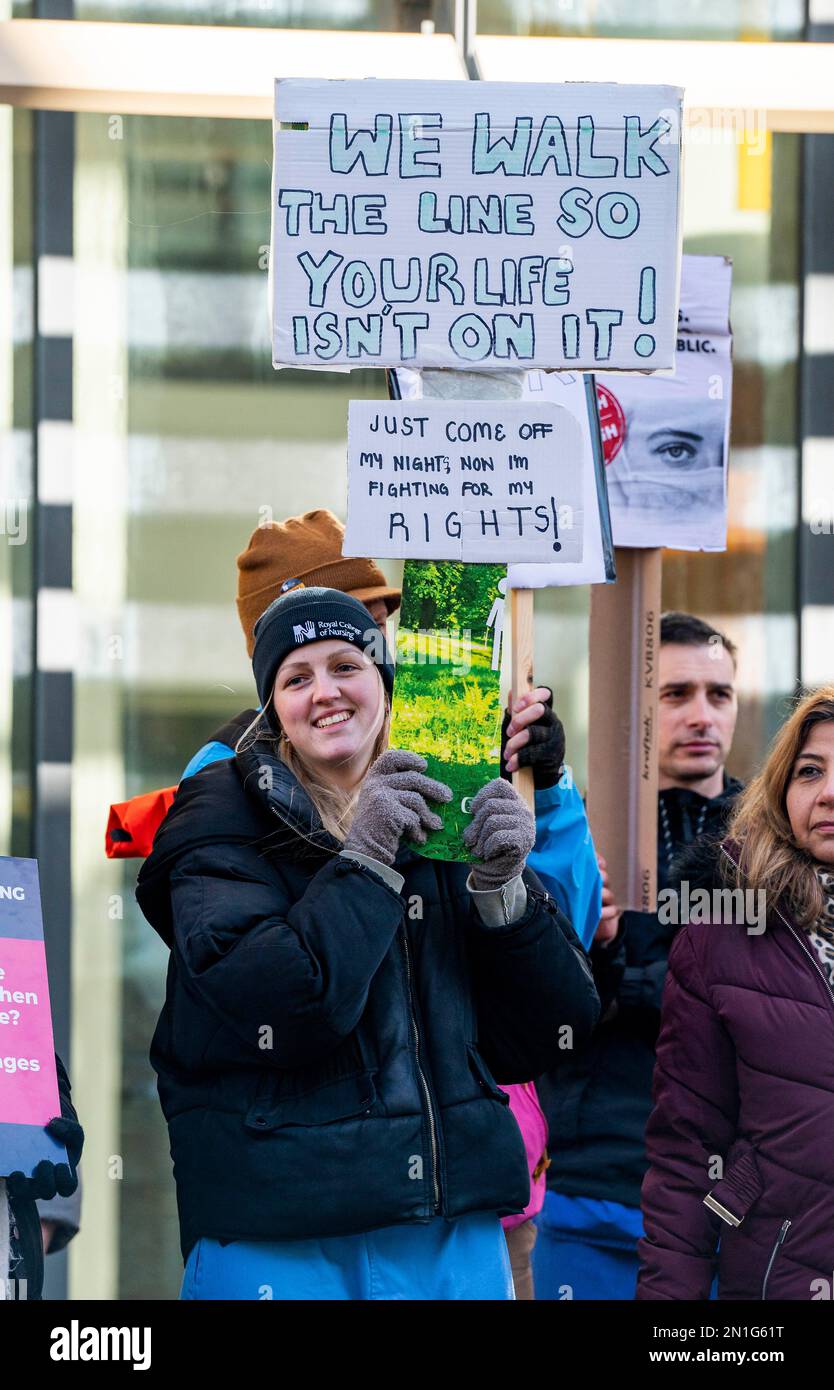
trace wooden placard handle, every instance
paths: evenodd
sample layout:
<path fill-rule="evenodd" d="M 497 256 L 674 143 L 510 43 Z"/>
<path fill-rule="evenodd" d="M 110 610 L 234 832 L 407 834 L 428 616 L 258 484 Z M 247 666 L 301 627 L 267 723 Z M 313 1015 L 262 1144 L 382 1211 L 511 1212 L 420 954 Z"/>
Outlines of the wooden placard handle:
<path fill-rule="evenodd" d="M 514 699 L 533 688 L 534 625 L 533 620 L 533 593 L 532 589 L 514 588 L 510 590 L 511 600 L 511 691 Z M 535 796 L 533 773 L 531 768 L 523 767 L 513 774 L 512 781 L 515 789 L 533 812 Z"/>
<path fill-rule="evenodd" d="M 597 850 L 605 857 L 614 899 L 620 907 L 649 912 L 656 910 L 658 786 L 657 745 L 657 671 L 660 627 L 662 556 L 661 549 L 616 549 L 616 584 L 592 586 L 590 619 L 589 740 L 587 812 Z"/>

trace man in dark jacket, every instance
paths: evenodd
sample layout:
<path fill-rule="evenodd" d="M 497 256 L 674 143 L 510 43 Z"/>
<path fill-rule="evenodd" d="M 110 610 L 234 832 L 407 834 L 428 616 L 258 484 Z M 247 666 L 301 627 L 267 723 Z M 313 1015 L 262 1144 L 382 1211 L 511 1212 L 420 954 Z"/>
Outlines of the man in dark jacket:
<path fill-rule="evenodd" d="M 633 1299 L 638 1269 L 636 1242 L 642 1232 L 640 1189 L 646 1167 L 644 1134 L 651 1108 L 651 1088 L 662 993 L 669 950 L 676 928 L 668 914 L 626 912 L 602 922 L 590 954 L 604 1015 L 591 1043 L 566 1066 L 536 1082 L 549 1123 L 551 1163 L 534 1264 L 537 1298 Z M 691 614 L 666 613 L 661 620 L 659 680 L 658 892 L 675 882 L 673 863 L 685 845 L 721 834 L 741 784 L 725 774 L 737 716 L 735 685 L 736 649 L 722 634 Z"/>

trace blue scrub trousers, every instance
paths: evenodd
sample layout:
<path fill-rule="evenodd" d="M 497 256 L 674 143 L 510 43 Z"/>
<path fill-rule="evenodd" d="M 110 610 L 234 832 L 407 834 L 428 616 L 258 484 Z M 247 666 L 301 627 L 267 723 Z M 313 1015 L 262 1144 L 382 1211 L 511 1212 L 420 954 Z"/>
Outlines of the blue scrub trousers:
<path fill-rule="evenodd" d="M 188 1254 L 180 1297 L 186 1300 L 514 1300 L 509 1256 L 503 1231 L 496 1214 L 475 1213 L 451 1222 L 439 1217 L 425 1224 L 388 1227 L 367 1234 L 311 1240 L 270 1242 L 234 1241 L 224 1244 L 209 1238 L 200 1238 Z"/>
<path fill-rule="evenodd" d="M 539 1231 L 532 1258 L 536 1300 L 631 1300 L 635 1299 L 639 1265 L 636 1245 L 643 1232 L 641 1209 L 613 1202 L 581 1197 L 571 1197 L 548 1191 L 542 1211 L 536 1219 Z M 710 1301 L 717 1300 L 717 1274 L 709 1295 Z"/>
<path fill-rule="evenodd" d="M 537 1222 L 539 1232 L 533 1255 L 533 1274 L 537 1300 L 634 1300 L 639 1263 L 636 1248 L 637 1241 L 642 1234 L 641 1210 L 617 1203 L 548 1192 Z"/>

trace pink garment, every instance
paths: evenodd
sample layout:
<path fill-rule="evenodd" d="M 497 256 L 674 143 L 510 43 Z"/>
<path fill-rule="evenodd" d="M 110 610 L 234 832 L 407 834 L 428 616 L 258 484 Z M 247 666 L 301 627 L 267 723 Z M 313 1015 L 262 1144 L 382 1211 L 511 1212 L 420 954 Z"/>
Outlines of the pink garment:
<path fill-rule="evenodd" d="M 533 1081 L 500 1087 L 510 1096 L 510 1108 L 519 1126 L 524 1140 L 531 1181 L 531 1198 L 523 1213 L 502 1217 L 501 1223 L 505 1230 L 511 1230 L 538 1214 L 543 1205 L 547 1185 L 544 1165 L 535 1181 L 532 1174 L 540 1164 L 546 1149 L 548 1134 L 547 1121 L 539 1103 Z"/>

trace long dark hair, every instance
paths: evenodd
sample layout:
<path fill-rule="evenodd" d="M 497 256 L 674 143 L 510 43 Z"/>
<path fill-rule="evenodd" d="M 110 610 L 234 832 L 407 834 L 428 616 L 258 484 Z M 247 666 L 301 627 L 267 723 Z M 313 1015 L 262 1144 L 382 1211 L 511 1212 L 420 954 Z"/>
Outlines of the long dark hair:
<path fill-rule="evenodd" d="M 795 764 L 815 724 L 834 720 L 834 684 L 828 684 L 803 698 L 775 737 L 762 770 L 748 785 L 737 801 L 728 828 L 728 835 L 740 848 L 739 873 L 749 885 L 765 890 L 769 903 L 784 905 L 802 926 L 808 926 L 822 914 L 825 904 L 823 891 L 818 879 L 813 858 L 796 843 L 787 812 L 787 792 Z"/>

